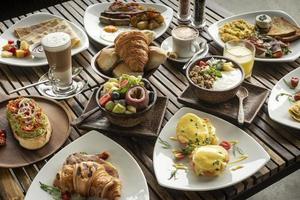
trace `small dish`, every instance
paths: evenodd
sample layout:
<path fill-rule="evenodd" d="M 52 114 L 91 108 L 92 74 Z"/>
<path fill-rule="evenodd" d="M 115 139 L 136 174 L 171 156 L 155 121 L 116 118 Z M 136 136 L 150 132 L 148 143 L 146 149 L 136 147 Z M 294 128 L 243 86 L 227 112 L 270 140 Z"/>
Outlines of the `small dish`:
<path fill-rule="evenodd" d="M 194 91 L 194 95 L 199 99 L 208 103 L 214 104 L 224 102 L 228 100 L 233 98 L 237 92 L 244 79 L 244 71 L 242 67 L 239 64 L 232 60 L 222 56 L 209 56 L 204 58 L 198 59 L 192 62 L 191 63 L 187 68 L 186 73 L 186 77 L 188 80 L 190 85 Z M 234 67 L 235 68 L 239 70 L 240 70 L 242 76 L 241 77 L 239 81 L 229 88 L 223 89 L 207 89 L 203 87 L 201 87 L 195 84 L 191 79 L 189 75 L 196 62 L 203 61 L 205 62 L 213 58 L 222 59 L 232 63 Z"/>
<path fill-rule="evenodd" d="M 112 72 L 108 73 L 104 73 L 100 68 L 97 63 L 97 59 L 99 56 L 102 50 L 99 51 L 99 52 L 92 57 L 91 62 L 91 66 L 94 72 L 100 76 L 105 80 L 107 80 L 111 78 L 114 78 L 112 74 Z M 157 68 L 144 72 L 143 77 L 144 78 L 149 78 L 158 68 L 157 66 Z M 157 46 L 158 46 L 158 44 L 154 42 L 150 45 Z M 113 45 L 109 46 L 103 48 L 112 48 L 115 46 Z"/>
<path fill-rule="evenodd" d="M 173 43 L 172 36 L 170 36 L 164 40 L 161 45 L 161 48 L 167 52 L 172 52 L 173 50 Z M 174 61 L 174 62 L 185 63 L 189 61 L 191 59 L 189 58 L 180 58 L 182 57 L 174 58 L 168 57 L 168 59 Z M 207 54 L 209 50 L 208 44 L 206 43 L 204 47 L 204 51 L 197 57 L 200 58 L 205 57 Z M 198 36 L 197 41 L 199 44 L 204 41 L 199 37 Z"/>
<path fill-rule="evenodd" d="M 299 85 L 297 86 L 295 90 L 291 89 L 285 84 L 284 80 L 289 81 L 292 77 L 296 77 L 300 78 L 300 68 L 297 68 L 284 76 L 284 77 L 279 80 L 273 88 L 271 92 L 268 103 L 268 112 L 271 119 L 283 125 L 297 129 L 300 129 L 300 122 L 298 122 L 291 117 L 288 111 L 292 104 L 289 100 L 287 96 L 282 96 L 278 98 L 277 97 L 280 93 L 293 94 L 297 91 L 299 91 Z M 275 99 L 277 98 L 278 100 Z"/>
<path fill-rule="evenodd" d="M 37 42 L 39 43 L 35 43 L 31 45 L 30 45 L 29 49 L 32 55 L 36 58 L 46 58 L 46 55 L 44 50 L 41 44 L 41 42 Z"/>
<path fill-rule="evenodd" d="M 104 151 L 110 152 L 111 154 L 110 160 L 118 170 L 120 178 L 123 186 L 120 200 L 136 199 L 143 200 L 150 200 L 149 193 L 147 183 L 144 175 L 141 169 L 138 164 L 135 160 L 125 149 L 115 142 L 102 134 L 96 131 L 91 131 L 82 136 L 65 147 L 52 157 L 43 167 L 36 176 L 32 182 L 28 190 L 26 195 L 25 200 L 41 199 L 45 200 L 49 200 L 53 199 L 47 192 L 43 191 L 40 187 L 40 182 L 48 185 L 52 185 L 55 176 L 67 157 L 71 154 L 77 152 L 98 153 Z M 96 199 L 94 198 L 88 198 L 91 199 Z"/>
<path fill-rule="evenodd" d="M 259 143 L 238 127 L 226 121 L 207 113 L 185 107 L 183 107 L 172 116 L 162 130 L 159 136 L 160 140 L 167 141 L 171 146 L 169 150 L 163 147 L 158 138 L 155 144 L 153 156 L 153 161 L 154 171 L 159 185 L 172 189 L 188 191 L 206 191 L 224 188 L 240 182 L 249 177 L 261 169 L 270 159 L 269 155 Z M 247 159 L 237 163 L 231 163 L 221 175 L 217 177 L 210 177 L 196 176 L 190 166 L 188 159 L 181 160 L 180 162 L 189 168 L 186 170 L 178 170 L 175 178 L 170 179 L 170 175 L 174 169 L 174 154 L 172 153 L 172 149 L 180 149 L 180 143 L 169 138 L 175 136 L 178 120 L 187 113 L 193 113 L 203 118 L 208 118 L 216 129 L 220 141 L 224 140 L 229 141 L 238 141 L 239 146 L 248 157 Z M 229 162 L 236 161 L 232 151 L 229 151 Z M 243 167 L 237 170 L 233 170 L 234 168 L 239 166 Z"/>
<path fill-rule="evenodd" d="M 141 111 L 139 111 L 135 113 L 130 114 L 120 113 L 116 113 L 106 110 L 101 104 L 100 106 L 99 100 L 103 89 L 103 85 L 99 88 L 97 93 L 96 96 L 96 101 L 99 107 L 103 114 L 110 122 L 111 123 L 117 126 L 124 127 L 133 127 L 141 123 L 146 119 L 145 116 L 148 112 L 150 112 L 154 105 L 155 105 L 157 98 L 157 93 L 155 89 L 148 80 L 144 79 L 142 81 L 144 82 L 144 86 L 148 91 L 153 92 L 153 96 L 151 99 L 149 96 L 149 103 L 147 107 Z"/>
<path fill-rule="evenodd" d="M 178 98 L 178 101 L 184 105 L 210 113 L 235 123 L 237 122 L 238 112 L 239 103 L 237 97 L 233 98 L 226 102 L 221 103 L 212 105 L 199 100 L 194 94 L 193 90 L 189 85 Z M 245 82 L 243 82 L 241 86 L 245 87 L 248 91 L 249 95 L 244 101 L 245 123 L 246 125 L 250 125 L 263 105 L 270 93 L 268 89 L 261 87 Z"/>
<path fill-rule="evenodd" d="M 108 134 L 116 134 L 120 136 L 130 136 L 128 137 L 134 136 L 152 138 L 156 138 L 158 135 L 161 128 L 162 122 L 164 118 L 165 113 L 168 102 L 168 98 L 160 96 L 158 96 L 156 102 L 153 107 L 145 116 L 145 120 L 138 125 L 130 128 L 121 128 L 110 123 L 108 119 L 104 116 L 101 111 L 94 114 L 85 120 L 84 123 L 82 123 L 77 127 L 86 130 L 96 130 L 101 131 Z M 88 112 L 98 106 L 96 100 L 96 96 L 97 90 L 94 90 L 90 97 L 90 98 L 84 109 L 83 114 Z"/>
<path fill-rule="evenodd" d="M 86 86 L 88 82 L 85 80 L 80 79 L 77 77 L 73 77 L 73 85 L 72 83 L 73 90 L 70 94 L 66 96 L 66 95 L 61 96 L 54 93 L 53 94 L 52 86 L 50 82 L 48 82 L 38 85 L 38 89 L 39 91 L 42 95 L 52 99 L 61 100 L 71 98 L 82 92 L 83 90 Z M 48 77 L 48 73 L 46 73 L 40 78 L 38 82 L 49 80 Z M 73 72 L 74 74 L 74 71 Z"/>

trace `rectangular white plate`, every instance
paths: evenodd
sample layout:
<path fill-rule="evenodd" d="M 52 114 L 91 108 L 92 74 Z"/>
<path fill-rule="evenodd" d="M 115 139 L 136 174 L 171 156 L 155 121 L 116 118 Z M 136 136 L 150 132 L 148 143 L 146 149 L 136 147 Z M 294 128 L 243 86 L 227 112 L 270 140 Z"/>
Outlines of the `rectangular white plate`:
<path fill-rule="evenodd" d="M 217 44 L 223 48 L 224 47 L 224 43 L 221 39 L 219 35 L 219 28 L 223 26 L 224 24 L 237 19 L 243 19 L 250 23 L 255 24 L 255 17 L 258 15 L 262 14 L 266 14 L 270 16 L 271 17 L 283 17 L 290 22 L 298 26 L 299 26 L 295 20 L 289 15 L 285 12 L 280 10 L 261 10 L 263 11 L 250 12 L 232 16 L 216 22 L 210 26 L 209 25 L 208 32 L 211 37 Z M 291 62 L 297 59 L 300 55 L 300 39 L 298 39 L 290 44 L 290 48 L 292 52 L 280 58 L 255 58 L 256 61 L 269 62 Z"/>
<path fill-rule="evenodd" d="M 266 151 L 252 138 L 242 130 L 226 121 L 212 115 L 190 108 L 184 107 L 179 110 L 167 123 L 164 127 L 159 136 L 162 139 L 169 142 L 172 146 L 172 148 L 179 149 L 180 147 L 179 143 L 170 139 L 171 136 L 176 136 L 176 128 L 178 120 L 187 113 L 193 113 L 202 118 L 209 118 L 216 129 L 216 133 L 220 140 L 221 141 L 225 140 L 230 141 L 235 140 L 239 141 L 239 146 L 249 157 L 245 160 L 228 166 L 224 173 L 217 177 L 197 177 L 192 170 L 187 159 L 179 162 L 189 167 L 188 171 L 180 170 L 177 172 L 176 179 L 173 178 L 169 180 L 170 175 L 173 169 L 174 157 L 171 149 L 164 149 L 157 139 L 154 150 L 153 161 L 155 174 L 160 185 L 166 187 L 179 190 L 196 191 L 206 191 L 219 189 L 233 185 L 251 176 L 261 168 L 269 161 L 270 157 Z M 236 165 L 241 165 L 244 167 L 235 171 L 230 170 L 229 167 L 238 166 Z M 236 160 L 233 155 L 231 149 L 229 152 L 230 160 L 229 162 Z"/>
<path fill-rule="evenodd" d="M 112 45 L 115 38 L 121 32 L 135 29 L 135 28 L 127 26 L 118 26 L 118 31 L 114 33 L 106 33 L 103 29 L 106 25 L 100 23 L 99 19 L 100 15 L 100 13 L 106 10 L 111 4 L 112 3 L 97 3 L 99 4 L 94 4 L 88 7 L 85 12 L 84 19 L 84 26 L 88 34 L 92 39 L 101 44 L 108 46 L 108 45 Z M 163 33 L 165 33 L 169 26 L 172 21 L 173 15 L 173 10 L 170 8 L 162 4 L 157 4 L 145 3 L 139 2 L 141 5 L 146 7 L 146 8 L 150 7 L 155 9 L 161 13 L 165 20 L 164 24 L 158 28 L 157 28 L 153 30 L 156 34 L 156 38 L 160 37 Z"/>
<path fill-rule="evenodd" d="M 0 55 L 1 55 L 2 50 L 2 46 L 6 44 L 8 40 L 15 40 L 19 39 L 15 36 L 14 32 L 15 28 L 20 27 L 24 27 L 29 26 L 40 23 L 41 22 L 55 18 L 63 19 L 62 17 L 54 15 L 47 13 L 37 13 L 29 16 L 19 21 L 15 24 L 10 27 L 0 36 Z M 29 57 L 23 58 L 3 58 L 0 56 L 0 63 L 17 66 L 29 67 L 33 67 L 47 65 L 48 63 L 46 58 L 33 58 Z M 75 31 L 78 36 L 80 40 L 80 46 L 77 47 L 72 49 L 71 54 L 74 55 L 79 53 L 85 50 L 89 47 L 89 41 L 87 36 L 85 32 L 79 27 L 73 23 L 69 21 L 68 22 L 74 31 Z"/>
<path fill-rule="evenodd" d="M 283 79 L 290 81 L 292 77 L 296 77 L 300 78 L 300 68 L 297 68 L 284 76 L 284 77 L 279 80 L 273 88 L 270 95 L 268 103 L 268 110 L 270 118 L 275 121 L 279 123 L 293 128 L 300 129 L 300 122 L 298 122 L 291 118 L 291 117 L 288 112 L 289 107 L 292 105 L 289 101 L 287 96 L 282 96 L 278 98 L 279 101 L 276 100 L 276 96 L 281 93 L 295 94 L 295 91 L 300 91 L 300 86 L 299 84 L 295 90 L 290 89 L 284 82 Z"/>
<path fill-rule="evenodd" d="M 105 151 L 109 152 L 111 156 L 109 160 L 118 170 L 120 178 L 122 182 L 122 191 L 121 200 L 149 200 L 149 193 L 147 183 L 145 179 L 144 175 L 141 169 L 137 163 L 134 159 L 125 149 L 115 142 L 102 134 L 96 131 L 91 131 L 84 135 L 65 147 L 52 157 L 39 172 L 33 181 L 31 185 L 28 190 L 25 200 L 41 200 L 39 199 L 48 200 L 52 200 L 51 196 L 40 188 L 39 182 L 41 182 L 48 185 L 52 185 L 54 179 L 56 174 L 61 167 L 68 155 L 77 152 L 86 152 L 90 154 L 99 153 Z"/>

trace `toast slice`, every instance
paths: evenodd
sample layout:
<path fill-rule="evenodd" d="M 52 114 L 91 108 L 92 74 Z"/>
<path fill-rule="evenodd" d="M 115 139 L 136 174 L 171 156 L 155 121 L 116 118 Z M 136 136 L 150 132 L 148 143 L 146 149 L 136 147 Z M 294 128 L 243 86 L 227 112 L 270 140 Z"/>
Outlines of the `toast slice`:
<path fill-rule="evenodd" d="M 278 39 L 284 42 L 292 42 L 298 39 L 300 39 L 300 28 L 295 25 L 291 24 L 294 28 L 296 31 L 296 33 L 295 34 L 290 36 L 280 37 Z"/>
<path fill-rule="evenodd" d="M 288 21 L 282 17 L 273 17 L 272 22 L 272 26 L 267 35 L 274 37 L 285 37 L 294 35 L 296 33 L 295 26 Z"/>

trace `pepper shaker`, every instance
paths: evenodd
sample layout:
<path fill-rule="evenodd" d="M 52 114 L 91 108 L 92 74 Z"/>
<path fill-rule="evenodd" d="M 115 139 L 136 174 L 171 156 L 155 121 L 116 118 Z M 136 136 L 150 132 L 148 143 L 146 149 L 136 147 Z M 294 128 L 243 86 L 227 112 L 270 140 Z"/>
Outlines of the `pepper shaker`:
<path fill-rule="evenodd" d="M 205 11 L 204 13 L 205 8 L 205 4 L 206 0 L 194 0 L 194 15 L 193 26 L 196 28 L 203 28 L 206 24 L 206 22 L 204 17 Z"/>
<path fill-rule="evenodd" d="M 190 23 L 191 14 L 190 9 L 190 0 L 179 0 L 179 8 L 178 19 L 179 23 L 183 24 L 187 24 Z"/>

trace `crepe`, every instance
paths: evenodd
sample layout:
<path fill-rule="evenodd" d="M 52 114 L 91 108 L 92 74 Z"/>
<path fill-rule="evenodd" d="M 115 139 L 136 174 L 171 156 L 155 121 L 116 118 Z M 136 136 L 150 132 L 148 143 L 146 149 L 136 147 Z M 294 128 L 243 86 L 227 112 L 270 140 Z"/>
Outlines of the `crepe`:
<path fill-rule="evenodd" d="M 42 38 L 46 35 L 50 33 L 57 32 L 63 32 L 69 34 L 71 38 L 71 42 L 72 48 L 76 47 L 80 45 L 80 40 L 78 36 L 74 30 L 72 28 L 67 21 L 66 21 L 62 19 L 54 18 L 49 20 L 41 22 L 41 23 L 26 27 L 19 27 L 15 29 L 15 34 L 20 40 L 24 40 L 31 44 L 35 43 L 40 42 Z"/>
<path fill-rule="evenodd" d="M 300 101 L 297 101 L 289 108 L 289 112 L 292 118 L 297 121 L 300 122 Z"/>

